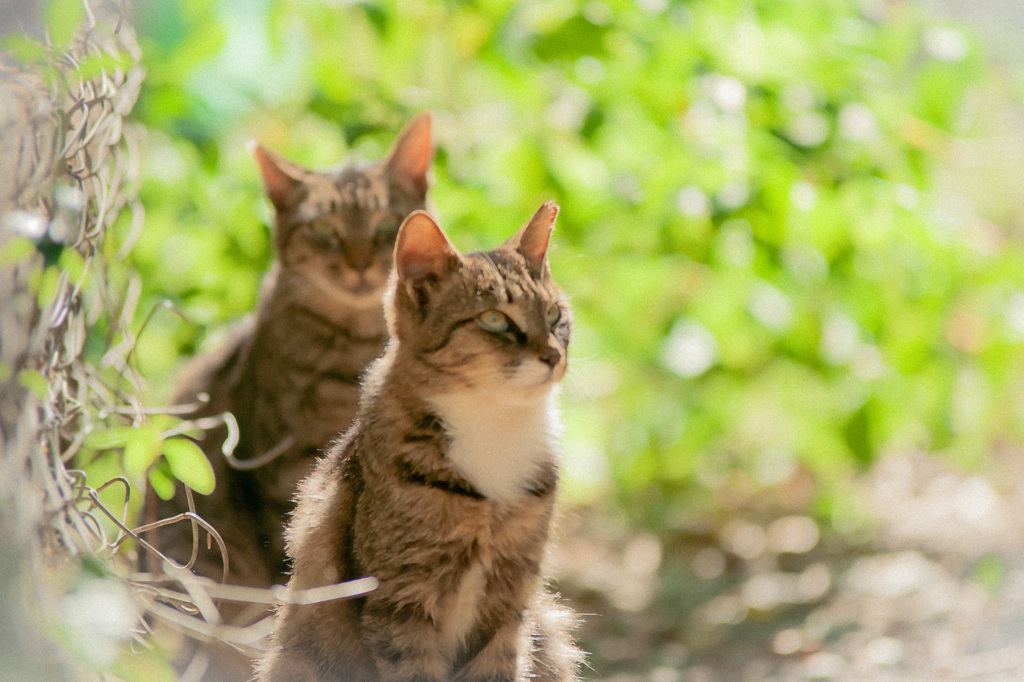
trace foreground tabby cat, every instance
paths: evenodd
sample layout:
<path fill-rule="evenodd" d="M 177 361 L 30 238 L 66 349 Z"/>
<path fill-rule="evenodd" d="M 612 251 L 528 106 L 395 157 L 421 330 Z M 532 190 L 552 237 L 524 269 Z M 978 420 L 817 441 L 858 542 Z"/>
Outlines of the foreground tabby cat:
<path fill-rule="evenodd" d="M 218 529 L 227 544 L 230 569 L 228 583 L 263 587 L 286 581 L 286 561 L 282 531 L 298 483 L 310 470 L 317 454 L 350 425 L 358 403 L 358 379 L 367 365 L 381 353 L 386 333 L 381 299 L 389 277 L 395 237 L 402 220 L 414 210 L 425 208 L 429 169 L 434 153 L 429 114 L 421 114 L 404 127 L 386 158 L 377 164 L 348 166 L 325 172 L 312 172 L 257 145 L 254 149 L 268 196 L 277 212 L 274 233 L 277 258 L 265 282 L 258 313 L 218 352 L 193 362 L 176 391 L 175 401 L 188 404 L 205 392 L 210 398 L 192 417 L 232 412 L 238 422 L 240 439 L 234 453 L 238 459 L 249 462 L 278 453 L 270 462 L 250 470 L 233 469 L 220 451 L 226 432 L 223 428 L 209 432 L 200 443 L 214 467 L 218 486 L 211 496 L 194 495 L 197 513 Z M 156 545 L 179 562 L 186 563 L 192 551 L 193 533 L 188 522 L 160 528 Z M 195 572 L 218 580 L 222 578 L 221 552 L 201 544 Z M 188 510 L 181 486 L 174 498 L 164 503 L 151 495 L 150 521 Z"/>
<path fill-rule="evenodd" d="M 288 551 L 294 562 L 290 588 L 306 588 L 371 575 L 379 578 L 380 588 L 362 598 L 302 606 L 282 605 L 272 650 L 258 666 L 260 682 L 463 680 L 575 680 L 582 655 L 570 639 L 575 617 L 546 590 L 543 569 L 556 495 L 559 424 L 553 389 L 566 372 L 571 319 L 566 297 L 552 279 L 545 255 L 558 206 L 546 202 L 523 229 L 494 251 L 460 255 L 426 212 L 415 212 L 403 223 L 395 249 L 395 272 L 385 302 L 391 338 L 384 355 L 367 371 L 357 420 L 301 485 L 296 512 L 287 532 Z"/>

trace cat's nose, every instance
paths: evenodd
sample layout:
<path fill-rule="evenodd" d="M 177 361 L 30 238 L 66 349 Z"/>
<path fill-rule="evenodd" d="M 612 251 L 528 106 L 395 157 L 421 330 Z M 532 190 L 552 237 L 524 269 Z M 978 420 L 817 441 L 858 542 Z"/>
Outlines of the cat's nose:
<path fill-rule="evenodd" d="M 361 273 L 368 269 L 371 265 L 373 261 L 371 257 L 361 258 L 355 258 L 349 257 L 347 260 L 351 268 Z"/>
<path fill-rule="evenodd" d="M 369 244 L 355 243 L 348 243 L 345 249 L 345 259 L 350 267 L 360 273 L 368 269 L 372 264 L 374 259 L 372 249 Z"/>
<path fill-rule="evenodd" d="M 539 359 L 553 369 L 561 361 L 561 352 L 554 348 L 550 347 L 540 355 Z"/>

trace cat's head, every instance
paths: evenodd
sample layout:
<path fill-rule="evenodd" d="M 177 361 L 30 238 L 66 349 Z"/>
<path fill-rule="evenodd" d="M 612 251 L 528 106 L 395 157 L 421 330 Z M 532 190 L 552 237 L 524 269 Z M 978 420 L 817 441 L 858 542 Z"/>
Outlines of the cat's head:
<path fill-rule="evenodd" d="M 403 219 L 415 210 L 425 208 L 429 183 L 428 172 L 434 155 L 430 114 L 424 113 L 414 118 L 403 128 L 386 157 L 377 163 L 341 166 L 322 172 L 309 170 L 256 144 L 251 148 L 260 168 L 266 192 L 276 211 L 274 238 L 282 275 L 297 275 L 322 294 L 342 297 L 350 301 L 379 299 L 390 273 L 396 235 Z"/>
<path fill-rule="evenodd" d="M 403 222 L 395 247 L 395 269 L 386 301 L 389 328 L 406 371 L 415 372 L 419 382 L 439 394 L 468 390 L 499 390 L 510 397 L 544 395 L 564 376 L 572 321 L 567 296 L 553 280 L 547 260 L 547 249 L 559 206 L 547 201 L 521 230 L 493 251 L 459 254 L 430 215 L 419 210 Z"/>

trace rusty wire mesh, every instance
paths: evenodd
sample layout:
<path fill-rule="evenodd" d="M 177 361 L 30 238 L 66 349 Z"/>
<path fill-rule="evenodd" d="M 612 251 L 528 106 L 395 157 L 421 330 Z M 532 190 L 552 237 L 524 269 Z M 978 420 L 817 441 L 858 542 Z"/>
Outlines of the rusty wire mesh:
<path fill-rule="evenodd" d="M 83 21 L 66 46 L 37 42 L 31 59 L 0 53 L 0 410 L 0 610 L 13 616 L 0 619 L 0 661 L 13 679 L 88 679 L 78 659 L 56 651 L 51 639 L 67 640 L 69 602 L 82 608 L 83 574 L 99 576 L 106 608 L 115 603 L 124 623 L 118 648 L 130 640 L 147 647 L 153 623 L 162 623 L 198 639 L 220 639 L 247 653 L 259 652 L 271 626 L 266 605 L 283 599 L 303 604 L 357 594 L 373 588 L 373 579 L 292 593 L 224 585 L 198 577 L 160 554 L 138 535 L 143 529 L 166 523 L 191 523 L 198 539 L 220 541 L 215 530 L 192 512 L 134 529 L 131 516 L 132 484 L 122 476 L 93 482 L 78 468 L 90 435 L 111 426 L 140 426 L 159 413 L 180 413 L 182 409 L 145 406 L 142 380 L 133 363 L 134 345 L 146 322 L 132 332 L 141 290 L 139 278 L 121 263 L 143 227 L 143 212 L 137 197 L 142 127 L 127 118 L 138 96 L 143 76 L 138 45 L 121 3 L 105 0 L 83 0 Z M 258 604 L 256 621 L 243 627 L 224 623 L 219 612 L 220 600 Z M 134 551 L 151 552 L 161 559 L 154 574 L 135 571 Z M 212 425 L 187 421 L 176 424 L 164 437 Z M 201 655 L 186 671 L 186 677 L 200 678 L 206 664 Z M 93 669 L 110 661 L 90 660 Z"/>
<path fill-rule="evenodd" d="M 4 619 L 15 632 L 0 637 L 0 658 L 14 678 L 42 673 L 53 679 L 81 677 L 67 657 L 60 664 L 45 636 L 60 635 L 65 570 L 75 566 L 74 558 L 90 555 L 109 560 L 110 543 L 89 507 L 98 491 L 86 486 L 83 475 L 69 467 L 94 416 L 118 405 L 136 402 L 126 394 L 104 388 L 82 356 L 88 329 L 103 315 L 122 328 L 131 320 L 131 292 L 111 298 L 103 286 L 89 287 L 87 282 L 103 282 L 102 242 L 108 229 L 127 206 L 138 230 L 142 215 L 132 188 L 137 172 L 139 130 L 124 121 L 137 97 L 142 77 L 135 40 L 129 28 L 120 23 L 120 6 L 86 3 L 84 22 L 66 47 L 39 44 L 35 60 L 0 55 L 0 377 L 3 383 L 0 406 L 0 540 L 5 545 L 0 596 L 14 618 Z M 125 481 L 108 481 L 101 486 L 125 485 Z"/>

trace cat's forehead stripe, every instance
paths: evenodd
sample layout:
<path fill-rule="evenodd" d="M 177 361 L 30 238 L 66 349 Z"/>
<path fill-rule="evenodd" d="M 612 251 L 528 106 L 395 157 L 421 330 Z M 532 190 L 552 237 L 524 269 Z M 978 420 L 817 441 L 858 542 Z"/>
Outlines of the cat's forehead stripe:
<path fill-rule="evenodd" d="M 528 272 L 524 261 L 516 255 L 500 249 L 489 252 L 474 252 L 466 255 L 476 264 L 475 270 L 478 281 L 477 289 L 486 291 L 495 298 L 498 305 L 514 304 L 533 299 L 545 299 L 550 295 L 545 286 L 539 282 Z"/>
<path fill-rule="evenodd" d="M 381 210 L 388 206 L 390 197 L 389 196 L 387 183 L 382 180 L 365 176 L 359 176 L 348 180 L 344 180 L 338 183 L 337 189 L 341 205 L 347 208 L 359 207 L 370 210 Z"/>
<path fill-rule="evenodd" d="M 342 209 L 359 209 L 373 211 L 385 210 L 389 205 L 390 197 L 387 183 L 381 178 L 374 178 L 363 175 L 352 177 L 342 177 L 331 183 L 312 185 L 304 202 L 295 212 L 296 218 L 302 222 L 310 222 Z"/>
<path fill-rule="evenodd" d="M 492 273 L 494 278 L 491 287 L 492 291 L 501 303 L 508 303 L 511 299 L 508 289 L 508 282 L 489 253 L 482 253 L 480 254 Z"/>

